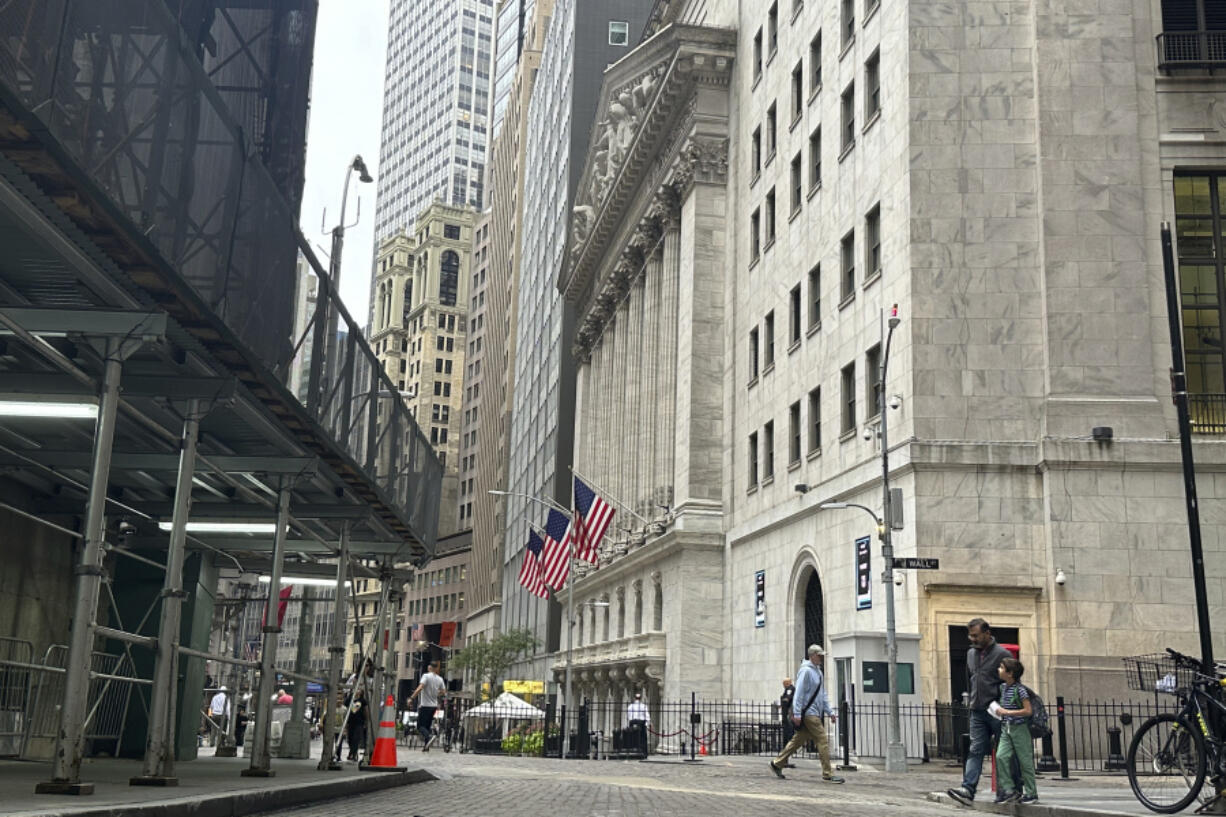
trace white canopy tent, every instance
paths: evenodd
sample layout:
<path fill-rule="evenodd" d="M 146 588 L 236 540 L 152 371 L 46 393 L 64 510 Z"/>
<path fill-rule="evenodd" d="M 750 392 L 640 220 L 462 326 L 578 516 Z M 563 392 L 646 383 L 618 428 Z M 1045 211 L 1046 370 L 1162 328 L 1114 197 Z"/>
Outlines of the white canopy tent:
<path fill-rule="evenodd" d="M 508 720 L 533 719 L 540 719 L 545 717 L 544 711 L 528 703 L 512 693 L 504 692 L 493 701 L 487 702 L 471 708 L 464 713 L 464 718 L 482 718 Z"/>

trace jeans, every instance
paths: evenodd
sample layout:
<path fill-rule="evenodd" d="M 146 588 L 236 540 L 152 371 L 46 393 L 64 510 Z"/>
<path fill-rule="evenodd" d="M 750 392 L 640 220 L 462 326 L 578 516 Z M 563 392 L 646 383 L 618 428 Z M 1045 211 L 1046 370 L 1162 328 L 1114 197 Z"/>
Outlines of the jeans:
<path fill-rule="evenodd" d="M 970 750 L 966 762 L 962 786 L 973 795 L 976 791 L 982 770 L 984 756 L 991 751 L 991 741 L 1000 734 L 1000 722 L 985 710 L 972 710 L 969 715 Z"/>
<path fill-rule="evenodd" d="M 432 735 L 432 727 L 437 707 L 432 707 L 420 706 L 418 710 L 418 718 L 417 729 L 424 742 L 428 742 Z"/>

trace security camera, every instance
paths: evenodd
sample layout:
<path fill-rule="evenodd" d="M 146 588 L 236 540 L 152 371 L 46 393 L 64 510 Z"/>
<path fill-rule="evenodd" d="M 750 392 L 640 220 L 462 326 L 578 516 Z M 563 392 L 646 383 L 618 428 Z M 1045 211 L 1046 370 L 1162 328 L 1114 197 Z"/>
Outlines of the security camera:
<path fill-rule="evenodd" d="M 1061 569 L 1057 568 L 1055 579 L 1056 584 L 1060 586 L 1064 586 L 1067 580 L 1065 572 Z"/>
<path fill-rule="evenodd" d="M 871 441 L 873 438 L 873 429 L 869 426 L 865 426 L 862 431 L 862 438 L 866 441 Z"/>
<path fill-rule="evenodd" d="M 902 404 L 902 399 L 901 395 L 896 394 L 889 396 L 888 404 L 891 409 L 896 410 L 900 408 Z"/>
<path fill-rule="evenodd" d="M 118 533 L 120 537 L 127 537 L 137 532 L 136 526 L 127 520 L 125 519 L 120 521 L 117 527 Z"/>

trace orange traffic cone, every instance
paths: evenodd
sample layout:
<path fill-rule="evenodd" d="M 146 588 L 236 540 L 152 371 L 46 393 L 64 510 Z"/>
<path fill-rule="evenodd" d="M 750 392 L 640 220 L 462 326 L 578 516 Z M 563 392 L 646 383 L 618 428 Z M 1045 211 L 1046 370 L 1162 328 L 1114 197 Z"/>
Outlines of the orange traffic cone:
<path fill-rule="evenodd" d="M 705 756 L 708 755 L 708 750 L 705 742 L 699 741 L 699 755 Z"/>
<path fill-rule="evenodd" d="M 365 770 L 378 771 L 405 771 L 405 767 L 398 766 L 397 761 L 395 741 L 395 705 L 393 696 L 389 695 L 382 710 L 379 727 L 374 747 L 373 755 L 369 764 L 364 764 L 360 767 Z"/>

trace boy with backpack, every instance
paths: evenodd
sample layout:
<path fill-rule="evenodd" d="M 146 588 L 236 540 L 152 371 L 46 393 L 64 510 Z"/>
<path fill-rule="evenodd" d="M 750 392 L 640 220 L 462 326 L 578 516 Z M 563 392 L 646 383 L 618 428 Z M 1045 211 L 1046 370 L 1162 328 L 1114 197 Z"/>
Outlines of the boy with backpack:
<path fill-rule="evenodd" d="M 1026 804 L 1038 803 L 1034 769 L 1033 742 L 1030 719 L 1034 711 L 1030 690 L 1020 683 L 1025 668 L 1020 661 L 1010 657 L 1001 661 L 998 673 L 1003 684 L 999 703 L 994 703 L 988 708 L 992 714 L 1001 718 L 1001 729 L 996 755 L 998 768 L 1009 769 L 1015 756 L 1019 763 L 1023 791 L 1018 791 L 1010 773 L 1001 775 L 1000 779 L 1004 788 L 1000 802 L 1020 802 Z"/>

